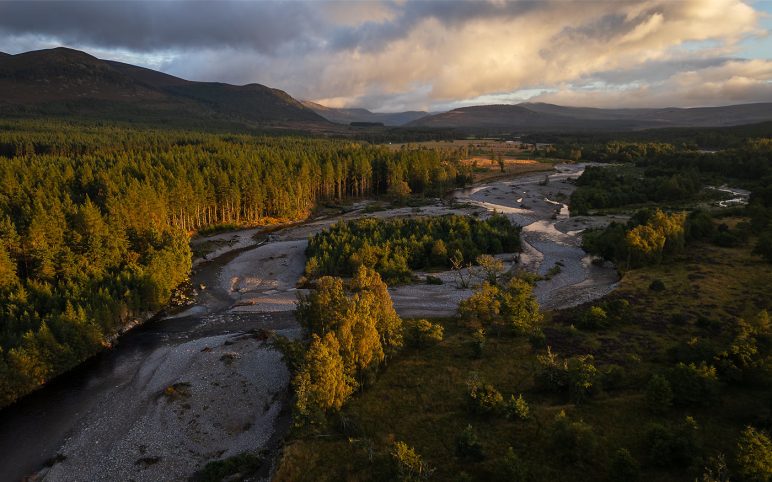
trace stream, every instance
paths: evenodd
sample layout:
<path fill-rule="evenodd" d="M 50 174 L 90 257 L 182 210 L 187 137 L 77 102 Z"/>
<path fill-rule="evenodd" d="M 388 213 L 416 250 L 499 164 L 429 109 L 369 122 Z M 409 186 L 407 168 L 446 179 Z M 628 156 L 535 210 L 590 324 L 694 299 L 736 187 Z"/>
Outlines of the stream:
<path fill-rule="evenodd" d="M 296 284 L 304 269 L 306 238 L 339 220 L 366 216 L 360 211 L 313 221 L 276 232 L 268 243 L 257 245 L 253 229 L 220 235 L 233 249 L 220 249 L 204 262 L 197 262 L 192 281 L 194 286 L 203 286 L 194 306 L 174 316 L 156 318 L 122 336 L 116 347 L 97 356 L 0 412 L 0 481 L 18 481 L 34 473 L 44 480 L 185 480 L 207 461 L 254 449 L 276 450 L 289 424 L 288 396 L 289 374 L 278 352 L 270 348 L 257 329 L 273 330 L 291 338 L 302 334 L 292 312 L 297 295 Z M 524 249 L 517 264 L 545 275 L 552 269 L 554 275 L 537 285 L 535 294 L 544 307 L 553 308 L 576 305 L 603 296 L 614 288 L 618 278 L 613 267 L 592 265 L 580 247 L 582 229 L 607 224 L 611 219 L 569 218 L 564 203 L 574 186 L 565 179 L 580 176 L 584 165 L 559 165 L 544 184 L 545 173 L 496 182 L 457 192 L 456 196 L 466 207 L 450 207 L 441 203 L 421 208 L 420 215 L 498 211 L 523 226 Z M 390 289 L 397 311 L 404 316 L 444 315 L 455 312 L 457 301 L 471 293 L 447 283 L 441 286 L 409 285 Z M 416 214 L 410 207 L 373 213 L 375 217 L 409 216 Z M 264 476 L 269 474 L 270 463 L 265 464 Z"/>

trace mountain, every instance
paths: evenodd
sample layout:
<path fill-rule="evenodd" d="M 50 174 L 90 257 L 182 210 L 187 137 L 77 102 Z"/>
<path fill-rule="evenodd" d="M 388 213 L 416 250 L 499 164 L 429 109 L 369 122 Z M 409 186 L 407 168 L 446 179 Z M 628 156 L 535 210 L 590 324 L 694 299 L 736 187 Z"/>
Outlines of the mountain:
<path fill-rule="evenodd" d="M 328 120 L 335 123 L 347 125 L 354 122 L 380 123 L 386 126 L 401 126 L 429 115 L 429 113 L 424 111 L 410 111 L 390 113 L 377 113 L 361 108 L 333 108 L 309 101 L 302 101 L 302 104 Z"/>
<path fill-rule="evenodd" d="M 152 70 L 124 63 L 99 59 L 83 52 L 65 48 L 57 48 L 12 55 L 0 55 L 0 114 L 23 115 L 58 115 L 146 122 L 217 123 L 226 122 L 260 126 L 300 127 L 329 126 L 328 121 L 303 105 L 285 92 L 258 84 L 238 86 L 221 83 L 190 81 Z"/>
<path fill-rule="evenodd" d="M 627 131 L 653 128 L 676 127 L 716 127 L 748 124 L 772 120 L 772 103 L 743 104 L 719 107 L 644 109 L 610 109 L 571 107 L 542 103 L 524 103 L 515 105 L 489 105 L 466 107 L 439 114 L 428 116 L 409 123 L 409 127 L 453 128 L 464 131 L 529 132 L 586 131 Z"/>

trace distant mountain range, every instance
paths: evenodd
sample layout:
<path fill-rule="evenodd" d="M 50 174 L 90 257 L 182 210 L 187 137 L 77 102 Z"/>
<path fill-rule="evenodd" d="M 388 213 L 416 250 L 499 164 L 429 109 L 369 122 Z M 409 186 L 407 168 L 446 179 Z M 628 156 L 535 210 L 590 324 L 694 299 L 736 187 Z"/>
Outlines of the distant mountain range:
<path fill-rule="evenodd" d="M 352 123 L 380 123 L 386 126 L 401 126 L 429 115 L 429 113 L 424 111 L 410 111 L 390 113 L 377 113 L 361 108 L 333 108 L 309 101 L 301 101 L 303 105 L 307 107 L 328 120 L 335 123 L 348 125 Z"/>
<path fill-rule="evenodd" d="M 512 132 L 603 131 L 627 131 L 653 128 L 676 127 L 718 127 L 748 124 L 772 120 L 772 103 L 762 103 L 700 108 L 622 109 L 609 109 L 569 107 L 543 103 L 523 103 L 515 105 L 489 105 L 466 107 L 424 117 L 407 124 L 408 127 L 452 128 L 462 131 Z"/>
<path fill-rule="evenodd" d="M 308 101 L 300 102 L 283 91 L 258 84 L 239 86 L 222 83 L 189 81 L 153 70 L 119 62 L 99 59 L 81 51 L 65 48 L 56 48 L 11 55 L 0 52 L 0 116 L 50 116 L 123 121 L 187 127 L 239 127 L 275 128 L 309 132 L 343 133 L 351 131 L 341 126 L 353 123 L 380 124 L 414 130 L 435 128 L 454 129 L 460 132 L 511 133 L 604 131 L 625 131 L 669 127 L 721 127 L 772 121 L 772 103 L 763 103 L 704 108 L 626 109 L 607 109 L 568 107 L 542 103 L 526 103 L 514 105 L 486 105 L 461 108 L 438 114 L 416 111 L 393 113 L 378 113 L 356 108 L 330 108 Z"/>
<path fill-rule="evenodd" d="M 23 115 L 59 115 L 120 120 L 162 122 L 166 120 L 177 122 L 235 122 L 265 126 L 308 127 L 329 126 L 329 122 L 284 92 L 258 84 L 236 86 L 223 83 L 189 81 L 149 69 L 113 61 L 102 60 L 80 51 L 64 48 L 57 48 L 10 55 L 0 55 L 0 114 Z"/>

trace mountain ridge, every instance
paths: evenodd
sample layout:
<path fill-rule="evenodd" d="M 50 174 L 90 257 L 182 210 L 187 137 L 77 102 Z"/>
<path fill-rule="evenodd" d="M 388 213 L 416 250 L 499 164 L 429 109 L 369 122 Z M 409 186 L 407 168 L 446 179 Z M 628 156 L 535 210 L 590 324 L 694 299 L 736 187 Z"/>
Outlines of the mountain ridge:
<path fill-rule="evenodd" d="M 388 113 L 375 112 L 362 108 L 333 108 L 307 100 L 300 102 L 305 106 L 330 121 L 335 123 L 348 125 L 353 122 L 381 123 L 387 126 L 402 126 L 421 118 L 431 114 L 425 111 L 408 111 Z"/>
<path fill-rule="evenodd" d="M 234 85 L 218 82 L 191 81 L 147 68 L 116 61 L 99 59 L 85 52 L 62 47 L 12 55 L 0 52 L 0 115 L 23 116 L 54 116 L 171 125 L 276 128 L 310 132 L 343 132 L 341 124 L 364 123 L 406 129 L 452 129 L 466 133 L 609 132 L 674 127 L 723 127 L 772 121 L 772 103 L 758 103 L 711 107 L 681 108 L 611 108 L 575 107 L 535 102 L 470 106 L 439 113 L 416 111 L 380 113 L 361 108 L 332 108 L 308 101 L 299 101 L 282 90 L 260 84 Z"/>
<path fill-rule="evenodd" d="M 0 57 L 0 113 L 35 115 L 45 114 L 111 118 L 117 120 L 138 120 L 163 118 L 204 121 L 241 121 L 258 125 L 281 125 L 289 127 L 305 124 L 325 127 L 329 122 L 281 90 L 258 84 L 239 86 L 224 83 L 191 81 L 153 70 L 120 62 L 100 59 L 77 50 L 60 47 Z"/>
<path fill-rule="evenodd" d="M 718 127 L 748 124 L 772 120 L 772 103 L 761 103 L 739 104 L 715 107 L 677 108 L 622 108 L 610 109 L 586 107 L 574 107 L 543 103 L 520 103 L 471 106 L 454 109 L 450 111 L 425 117 L 409 123 L 407 127 L 422 127 L 449 128 L 472 131 L 548 132 L 561 131 L 628 131 L 653 128 L 676 127 Z"/>

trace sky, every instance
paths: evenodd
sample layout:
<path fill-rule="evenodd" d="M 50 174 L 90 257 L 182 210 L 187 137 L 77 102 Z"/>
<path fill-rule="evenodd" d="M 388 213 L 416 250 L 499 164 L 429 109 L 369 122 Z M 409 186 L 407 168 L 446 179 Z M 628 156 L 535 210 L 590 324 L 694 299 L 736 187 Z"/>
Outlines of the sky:
<path fill-rule="evenodd" d="M 377 111 L 427 110 L 440 111 L 467 105 L 536 102 L 599 107 L 689 107 L 772 101 L 772 0 L 628 0 L 450 1 L 438 0 L 298 1 L 164 0 L 0 1 L 0 51 L 12 54 L 64 45 L 101 57 L 148 67 L 191 80 L 228 82 L 235 84 L 260 83 L 287 91 L 296 98 L 315 101 L 333 107 L 362 107 Z"/>

